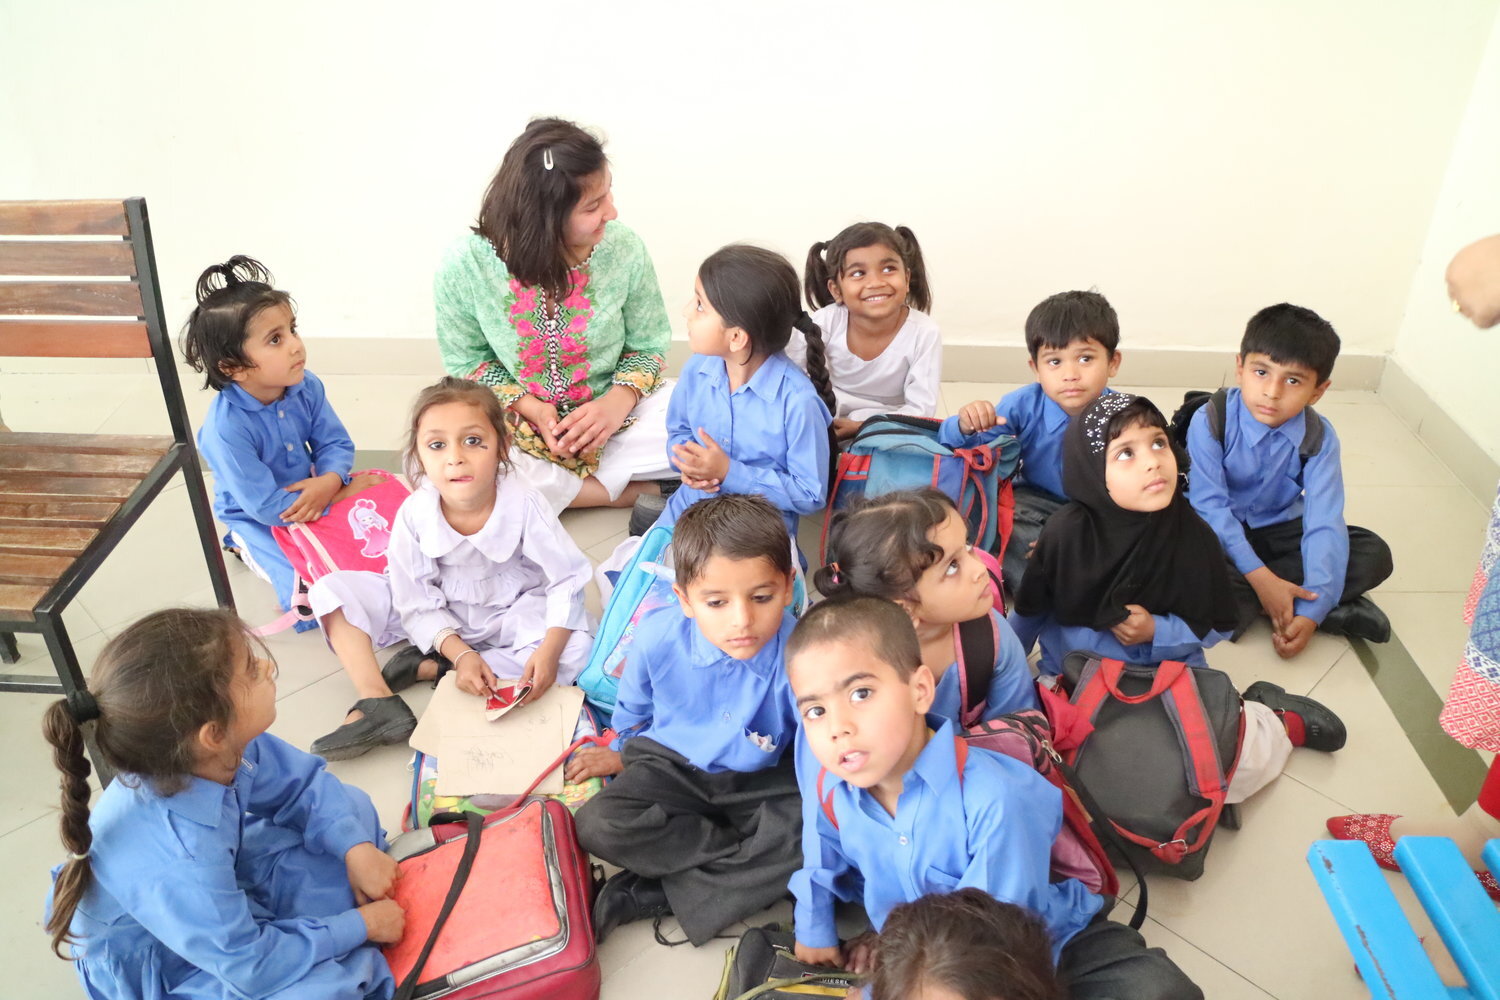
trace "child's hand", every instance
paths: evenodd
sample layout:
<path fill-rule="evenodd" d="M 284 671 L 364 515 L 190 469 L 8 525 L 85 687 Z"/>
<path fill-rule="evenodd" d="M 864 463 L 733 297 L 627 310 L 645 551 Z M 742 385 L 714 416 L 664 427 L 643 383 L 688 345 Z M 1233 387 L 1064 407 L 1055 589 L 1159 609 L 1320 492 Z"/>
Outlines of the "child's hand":
<path fill-rule="evenodd" d="M 729 457 L 718 443 L 703 429 L 699 428 L 698 433 L 704 444 L 699 444 L 691 441 L 672 447 L 679 471 L 685 476 L 698 480 L 710 480 L 722 483 L 729 470 Z"/>
<path fill-rule="evenodd" d="M 963 406 L 959 413 L 959 428 L 965 434 L 971 434 L 990 429 L 1007 421 L 998 416 L 994 403 L 987 400 L 977 400 Z"/>
<path fill-rule="evenodd" d="M 1128 613 L 1127 618 L 1110 629 L 1118 641 L 1125 645 L 1133 645 L 1149 641 L 1154 637 L 1155 621 L 1151 613 L 1141 605 L 1127 603 L 1125 607 Z"/>
<path fill-rule="evenodd" d="M 1273 648 L 1282 659 L 1289 659 L 1300 653 L 1306 647 L 1317 627 L 1316 623 L 1306 616 L 1296 615 L 1287 629 L 1273 633 Z"/>
<path fill-rule="evenodd" d="M 394 859 L 370 842 L 365 842 L 355 846 L 346 853 L 345 860 L 349 880 L 357 901 L 361 903 L 388 898 L 392 890 L 395 880 L 401 877 L 400 868 Z"/>
<path fill-rule="evenodd" d="M 523 685 L 530 685 L 531 689 L 517 705 L 523 705 L 541 698 L 555 684 L 557 676 L 559 656 L 549 651 L 545 643 L 532 652 L 525 664 L 520 682 Z"/>
<path fill-rule="evenodd" d="M 807 946 L 798 941 L 795 945 L 795 956 L 798 962 L 805 964 L 825 966 L 836 968 L 843 968 L 843 953 L 840 945 L 826 948 L 815 948 Z"/>
<path fill-rule="evenodd" d="M 384 944 L 393 944 L 400 941 L 404 933 L 405 915 L 400 905 L 393 900 L 385 899 L 361 905 L 358 910 L 365 922 L 368 941 Z"/>
<path fill-rule="evenodd" d="M 511 409 L 531 425 L 552 453 L 560 457 L 568 457 L 568 452 L 560 446 L 556 436 L 559 421 L 556 406 L 528 394 L 521 397 L 511 404 Z"/>
<path fill-rule="evenodd" d="M 838 440 L 845 440 L 854 436 L 861 426 L 861 422 L 845 418 L 835 418 L 832 423 L 833 430 Z"/>
<path fill-rule="evenodd" d="M 1246 575 L 1246 579 L 1252 586 L 1259 600 L 1269 616 L 1274 630 L 1279 633 L 1285 633 L 1291 625 L 1295 612 L 1294 601 L 1298 599 L 1309 601 L 1317 599 L 1318 595 L 1278 576 L 1267 567 L 1263 566 Z"/>
<path fill-rule="evenodd" d="M 875 951 L 878 946 L 878 934 L 874 931 L 867 931 L 845 944 L 846 969 L 858 975 L 863 975 L 872 971 Z"/>
<path fill-rule="evenodd" d="M 565 768 L 565 781 L 576 784 L 593 777 L 605 777 L 619 774 L 623 769 L 622 756 L 620 752 L 599 746 L 587 746 L 575 751 Z"/>
<path fill-rule="evenodd" d="M 452 660 L 456 677 L 456 685 L 462 691 L 483 698 L 488 698 L 489 694 L 499 686 L 498 680 L 479 652 L 462 651 Z"/>
<path fill-rule="evenodd" d="M 337 503 L 348 497 L 381 484 L 386 481 L 384 476 L 373 473 L 360 473 L 352 477 L 350 483 L 338 490 L 331 502 Z"/>
<path fill-rule="evenodd" d="M 707 479 L 695 479 L 683 473 L 681 480 L 683 484 L 699 491 L 710 493 L 717 493 L 720 486 L 719 480 Z"/>
<path fill-rule="evenodd" d="M 283 521 L 290 523 L 303 523 L 321 518 L 325 509 L 343 487 L 342 477 L 335 473 L 330 472 L 318 476 L 300 480 L 284 488 L 286 492 L 300 494 L 294 502 L 280 513 Z"/>

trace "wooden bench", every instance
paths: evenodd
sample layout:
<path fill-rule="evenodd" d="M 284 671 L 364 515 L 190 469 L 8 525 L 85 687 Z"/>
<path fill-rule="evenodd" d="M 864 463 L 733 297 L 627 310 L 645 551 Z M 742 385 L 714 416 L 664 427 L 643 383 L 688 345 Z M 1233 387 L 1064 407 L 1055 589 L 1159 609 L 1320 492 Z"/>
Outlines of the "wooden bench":
<path fill-rule="evenodd" d="M 1307 859 L 1371 996 L 1393 1000 L 1500 1000 L 1500 915 L 1456 846 L 1448 838 L 1408 836 L 1397 841 L 1395 857 L 1452 958 L 1468 982 L 1464 987 L 1445 987 L 1386 880 L 1363 841 L 1315 841 Z M 1484 857 L 1491 871 L 1500 871 L 1500 839 L 1487 844 Z"/>
<path fill-rule="evenodd" d="M 16 632 L 40 633 L 56 668 L 56 677 L 0 674 L 0 690 L 69 694 L 87 684 L 62 619 L 69 604 L 142 513 L 180 469 L 183 473 L 199 540 L 219 605 L 232 609 L 233 601 L 178 377 L 177 364 L 166 327 L 145 202 L 132 200 L 0 202 L 0 283 L 0 356 L 153 359 L 172 433 L 168 436 L 0 432 L 0 661 L 17 662 Z M 159 586 L 149 565 L 140 567 L 144 588 Z"/>

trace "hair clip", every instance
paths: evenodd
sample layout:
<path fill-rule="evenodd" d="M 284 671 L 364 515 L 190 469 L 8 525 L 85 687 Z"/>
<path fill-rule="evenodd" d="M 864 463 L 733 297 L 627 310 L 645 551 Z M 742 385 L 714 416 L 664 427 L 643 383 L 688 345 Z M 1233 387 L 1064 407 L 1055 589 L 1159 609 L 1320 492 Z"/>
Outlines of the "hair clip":
<path fill-rule="evenodd" d="M 70 860 L 77 861 L 87 860 L 90 852 L 86 851 L 82 853 L 69 853 L 67 855 Z"/>
<path fill-rule="evenodd" d="M 543 165 L 545 170 L 550 171 L 554 169 L 555 165 L 551 149 L 547 147 L 543 154 Z"/>
<path fill-rule="evenodd" d="M 829 563 L 830 577 L 830 583 L 837 585 L 842 583 L 841 573 L 841 569 L 837 561 Z"/>

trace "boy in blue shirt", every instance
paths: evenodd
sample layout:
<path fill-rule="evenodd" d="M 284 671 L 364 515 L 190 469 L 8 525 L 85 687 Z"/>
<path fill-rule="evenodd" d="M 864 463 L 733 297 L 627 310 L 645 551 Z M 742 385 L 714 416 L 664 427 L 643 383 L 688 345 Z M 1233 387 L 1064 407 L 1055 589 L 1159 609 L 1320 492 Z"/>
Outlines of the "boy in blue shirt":
<path fill-rule="evenodd" d="M 798 868 L 801 804 L 789 749 L 797 730 L 781 656 L 795 620 L 787 609 L 793 594 L 791 551 L 781 513 L 761 496 L 728 493 L 694 504 L 676 522 L 672 550 L 680 609 L 653 612 L 639 625 L 621 681 L 612 723 L 619 735 L 612 747 L 580 751 L 567 769 L 569 780 L 612 774 L 618 775 L 576 814 L 579 841 L 590 853 L 624 869 L 605 884 L 594 904 L 595 935 L 602 941 L 619 923 L 674 912 L 691 943 L 701 946 L 726 927 L 785 896 L 788 876 Z"/>
<path fill-rule="evenodd" d="M 1015 505 L 1012 532 L 1003 562 L 1004 581 L 1013 594 L 1018 589 L 1029 555 L 1047 519 L 1069 499 L 1062 485 L 1061 443 L 1068 422 L 1102 394 L 1120 366 L 1118 317 L 1106 298 L 1097 292 L 1071 291 L 1051 295 L 1032 310 L 1025 323 L 1026 344 L 1036 382 L 1006 394 L 997 404 L 981 399 L 965 405 L 956 416 L 944 420 L 938 438 L 947 447 L 971 447 L 994 439 L 996 426 L 1016 437 L 1021 449 L 1020 465 L 1013 480 Z"/>
<path fill-rule="evenodd" d="M 1367 529 L 1345 525 L 1339 442 L 1330 422 L 1310 408 L 1326 391 L 1341 342 L 1331 325 L 1311 310 L 1284 303 L 1264 308 L 1249 320 L 1236 362 L 1237 386 L 1224 393 L 1221 425 L 1214 401 L 1204 405 L 1192 416 L 1186 440 L 1191 461 L 1189 498 L 1197 513 L 1215 530 L 1235 571 L 1231 574 L 1240 611 L 1236 640 L 1263 610 L 1272 620 L 1274 649 L 1285 659 L 1302 652 L 1316 629 L 1382 642 L 1390 638 L 1389 621 L 1365 593 L 1385 580 L 1394 569 L 1389 545 Z"/>
<path fill-rule="evenodd" d="M 819 603 L 798 624 L 786 650 L 788 675 L 807 742 L 824 769 L 802 792 L 827 804 L 803 831 L 804 866 L 790 882 L 797 901 L 795 924 L 798 960 L 866 971 L 879 944 L 878 933 L 893 908 L 926 895 L 973 887 L 1028 910 L 1046 925 L 1053 959 L 1073 998 L 1202 998 L 1202 994 L 1159 949 L 1147 949 L 1138 932 L 1103 918 L 1104 901 L 1075 879 L 1050 880 L 1050 849 L 1062 825 L 1062 793 L 1024 763 L 962 742 L 951 721 L 929 715 L 935 685 L 908 616 L 895 604 L 876 598 L 863 597 Z M 833 899 L 861 899 L 875 930 L 842 947 L 834 925 Z"/>

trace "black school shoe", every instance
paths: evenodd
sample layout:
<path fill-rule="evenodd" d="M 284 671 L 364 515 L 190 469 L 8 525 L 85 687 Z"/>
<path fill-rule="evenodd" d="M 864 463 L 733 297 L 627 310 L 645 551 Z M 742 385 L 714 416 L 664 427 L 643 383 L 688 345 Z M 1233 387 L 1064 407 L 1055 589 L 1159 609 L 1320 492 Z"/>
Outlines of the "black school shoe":
<path fill-rule="evenodd" d="M 621 925 L 641 919 L 664 916 L 672 912 L 660 880 L 646 878 L 630 871 L 621 871 L 607 880 L 595 899 L 592 912 L 596 943 L 602 943 L 608 935 Z"/>
<path fill-rule="evenodd" d="M 1258 702 L 1272 709 L 1281 718 L 1294 745 L 1325 752 L 1336 752 L 1345 745 L 1347 736 L 1344 724 L 1330 709 L 1311 698 L 1289 694 L 1281 686 L 1259 680 L 1242 693 L 1243 700 Z"/>
<path fill-rule="evenodd" d="M 654 525 L 667 505 L 667 497 L 661 494 L 643 494 L 634 501 L 629 521 L 629 536 L 641 536 Z"/>
<path fill-rule="evenodd" d="M 310 748 L 311 752 L 328 760 L 344 760 L 360 756 L 376 747 L 404 742 L 415 729 L 417 721 L 410 709 L 398 695 L 382 698 L 367 698 L 358 700 L 350 711 L 358 710 L 364 714 L 360 719 L 345 724 L 315 741 Z"/>
<path fill-rule="evenodd" d="M 393 693 L 399 692 L 414 685 L 420 680 L 418 673 L 421 663 L 427 660 L 435 660 L 438 665 L 437 679 L 441 677 L 453 665 L 446 658 L 435 652 L 427 653 L 415 646 L 410 646 L 391 657 L 381 671 L 384 680 Z"/>
<path fill-rule="evenodd" d="M 1367 641 L 1381 643 L 1389 641 L 1391 637 L 1391 627 L 1387 616 L 1366 594 L 1355 599 L 1338 605 L 1327 614 L 1319 629 L 1329 634 L 1363 639 Z"/>

